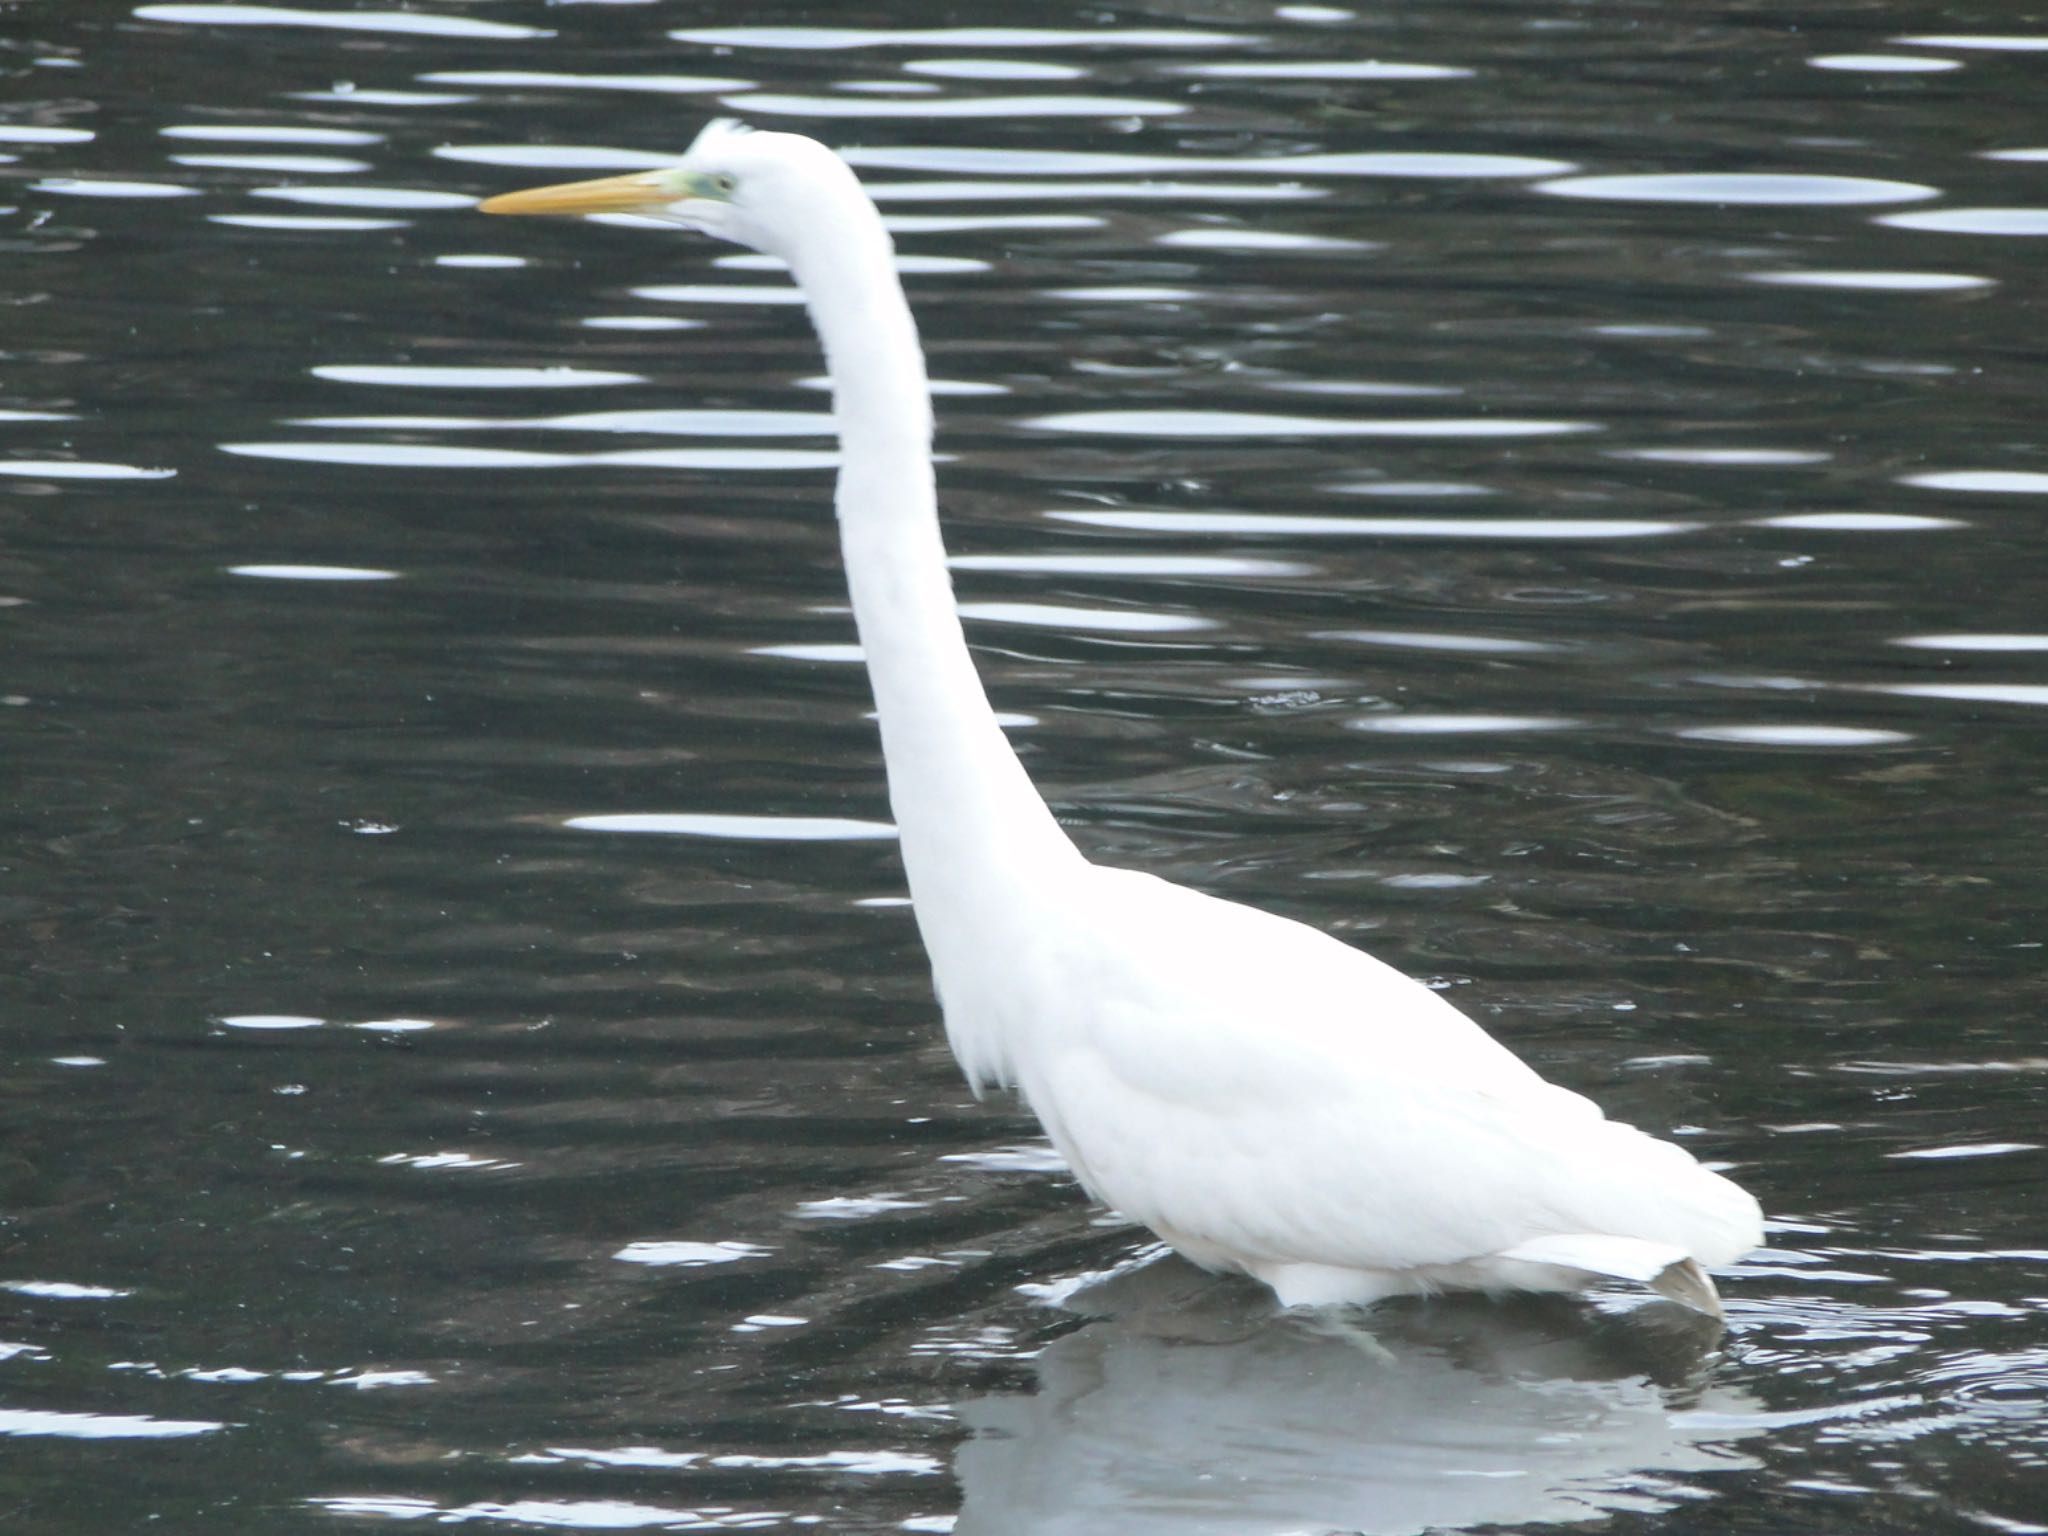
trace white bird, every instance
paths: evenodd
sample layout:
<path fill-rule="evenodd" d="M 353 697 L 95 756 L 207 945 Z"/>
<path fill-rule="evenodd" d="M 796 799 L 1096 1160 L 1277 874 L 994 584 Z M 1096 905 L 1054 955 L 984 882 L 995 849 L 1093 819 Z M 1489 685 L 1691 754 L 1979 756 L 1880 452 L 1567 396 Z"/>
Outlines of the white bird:
<path fill-rule="evenodd" d="M 1140 1222 L 1201 1267 L 1256 1276 L 1287 1306 L 1356 1303 L 1446 1289 L 1572 1291 L 1612 1277 L 1642 1283 L 1714 1316 L 1721 1306 L 1705 1267 L 1729 1264 L 1762 1242 L 1755 1199 L 1678 1147 L 1606 1118 L 1590 1099 L 1551 1084 L 1429 988 L 1312 927 L 1083 857 L 1032 785 L 989 704 L 956 613 L 936 509 L 930 394 L 922 351 L 881 216 L 844 160 L 808 137 L 711 123 L 674 167 L 494 196 L 481 209 L 500 214 L 630 213 L 673 222 L 783 259 L 800 287 L 829 364 L 841 451 L 836 506 L 844 563 L 875 702 L 900 849 L 952 1051 L 973 1088 L 1016 1087 L 1089 1194 Z"/>

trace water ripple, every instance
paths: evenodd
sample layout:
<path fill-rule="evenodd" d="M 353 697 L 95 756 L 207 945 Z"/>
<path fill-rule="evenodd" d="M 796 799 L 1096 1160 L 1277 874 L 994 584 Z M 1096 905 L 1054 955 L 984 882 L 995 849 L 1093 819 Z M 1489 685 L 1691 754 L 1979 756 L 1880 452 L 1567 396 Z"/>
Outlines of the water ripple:
<path fill-rule="evenodd" d="M 738 1241 L 703 1241 L 661 1240 L 631 1242 L 611 1256 L 618 1260 L 651 1266 L 691 1268 L 732 1263 L 767 1256 L 772 1250 L 750 1243 Z"/>
<path fill-rule="evenodd" d="M 0 1436 L 18 1437 L 51 1436 L 75 1439 L 147 1439 L 180 1438 L 216 1432 L 228 1428 L 224 1422 L 204 1420 L 166 1420 L 147 1415 L 128 1415 L 11 1408 L 0 1408 Z"/>
<path fill-rule="evenodd" d="M 1320 437 L 1355 438 L 1512 438 L 1562 435 L 1602 430 L 1597 423 L 1504 417 L 1339 419 L 1230 411 L 1159 410 L 1114 410 L 1062 413 L 1027 419 L 1020 425 L 1040 430 L 1121 437 L 1202 438 Z"/>
<path fill-rule="evenodd" d="M 2033 471 L 1973 469 L 1927 472 L 1901 477 L 1901 483 L 1927 489 L 1966 491 L 1974 493 L 2031 495 L 2048 494 L 2048 472 Z"/>
<path fill-rule="evenodd" d="M 159 136 L 173 139 L 218 142 L 360 147 L 381 142 L 387 137 L 380 133 L 363 130 L 284 124 L 178 124 L 158 128 Z"/>
<path fill-rule="evenodd" d="M 1163 633 L 1183 633 L 1215 627 L 1215 621 L 1191 614 L 1165 613 L 1128 609 L 1103 609 L 1045 603 L 980 601 L 958 603 L 960 617 L 978 621 L 1032 626 L 1064 632 Z"/>
<path fill-rule="evenodd" d="M 1049 176 L 1216 173 L 1268 176 L 1318 175 L 1405 178 L 1474 178 L 1556 176 L 1574 168 L 1569 162 L 1527 156 L 1422 151 L 1326 152 L 1255 156 L 1169 155 L 1109 151 L 928 146 L 924 147 L 848 149 L 845 158 L 860 167 L 946 173 L 963 171 L 1010 176 Z"/>
<path fill-rule="evenodd" d="M 1892 39 L 1897 45 L 1972 50 L 2016 52 L 2035 52 L 2048 51 L 2048 34 L 2019 35 L 2013 34 L 1935 34 L 1904 36 Z"/>
<path fill-rule="evenodd" d="M 192 168 L 260 171 L 270 174 L 356 174 L 372 168 L 369 162 L 341 157 L 298 154 L 274 154 L 208 152 L 174 154 L 169 157 L 172 163 Z"/>
<path fill-rule="evenodd" d="M 209 215 L 209 222 L 225 226 L 253 229 L 321 233 L 341 233 L 389 230 L 406 227 L 408 220 L 339 216 L 239 214 Z"/>
<path fill-rule="evenodd" d="M 672 40 L 715 47 L 814 50 L 837 50 L 887 47 L 1014 48 L 1201 49 L 1248 45 L 1259 40 L 1252 35 L 1187 29 L 1141 28 L 1057 29 L 1029 27 L 962 27 L 915 29 L 866 29 L 801 26 L 758 26 L 675 30 L 668 34 Z"/>
<path fill-rule="evenodd" d="M 623 813 L 575 816 L 565 819 L 561 825 L 578 830 L 643 835 L 696 837 L 733 840 L 791 842 L 881 840 L 896 838 L 893 824 L 848 818 L 744 815 L 713 813 Z"/>
<path fill-rule="evenodd" d="M 1592 175 L 1539 183 L 1532 189 L 1551 195 L 1632 202 L 1667 202 L 1747 206 L 1847 206 L 1918 200 L 1939 195 L 1938 187 L 1899 181 L 1824 174 L 1792 173 L 1664 173 L 1660 174 Z"/>
<path fill-rule="evenodd" d="M 1948 72 L 1962 67 L 1958 60 L 1912 55 L 1855 53 L 1814 56 L 1806 62 L 1812 67 L 1828 70 L 1867 73 L 1913 74 Z"/>
<path fill-rule="evenodd" d="M 0 459 L 0 476 L 54 480 L 86 480 L 105 481 L 128 480 L 160 480 L 172 478 L 178 473 L 173 469 L 140 467 L 126 464 L 78 460 Z"/>
<path fill-rule="evenodd" d="M 723 448 L 630 450 L 584 454 L 420 444 L 295 442 L 220 443 L 220 450 L 239 457 L 388 468 L 473 469 L 521 469 L 609 465 L 616 466 L 718 470 L 822 469 L 837 466 L 837 452 Z M 6 471 L 5 461 L 0 461 L 0 474 Z"/>
<path fill-rule="evenodd" d="M 1476 71 L 1464 67 L 1414 63 L 1342 59 L 1334 60 L 1253 60 L 1176 66 L 1174 72 L 1202 78 L 1265 81 L 1308 80 L 1314 81 L 1361 80 L 1381 82 L 1470 78 Z"/>
<path fill-rule="evenodd" d="M 1819 748 L 1843 748 L 1901 744 L 1913 740 L 1911 733 L 1888 729 L 1816 724 L 1765 722 L 1681 728 L 1676 734 L 1685 739 L 1729 744 Z"/>
<path fill-rule="evenodd" d="M 227 573 L 244 577 L 275 580 L 327 582 L 377 582 L 397 579 L 399 573 L 391 570 L 363 567 L 291 564 L 245 564 L 227 567 Z"/>
<path fill-rule="evenodd" d="M 1811 270 L 1743 274 L 1746 280 L 1767 285 L 1904 293 L 1960 291 L 1994 286 L 1995 279 L 1967 274 L 1942 272 L 1866 270 Z"/>
<path fill-rule="evenodd" d="M 296 418 L 291 425 L 327 428 L 385 430 L 559 430 L 687 436 L 761 437 L 832 436 L 836 428 L 829 413 L 763 410 L 728 410 L 676 408 L 577 413 L 548 417 L 505 418 L 419 415 Z"/>
<path fill-rule="evenodd" d="M 941 98 L 881 99 L 870 97 L 831 97 L 765 93 L 721 97 L 723 104 L 750 115 L 797 116 L 839 119 L 967 119 L 1000 118 L 1143 117 L 1177 115 L 1188 110 L 1185 105 L 1151 99 L 1052 94 Z"/>
<path fill-rule="evenodd" d="M 250 197 L 328 206 L 397 210 L 435 210 L 472 207 L 475 199 L 463 194 L 433 191 L 423 189 L 351 185 L 310 187 L 282 186 L 251 188 Z"/>
<path fill-rule="evenodd" d="M 507 88 L 552 88 L 605 90 L 667 95 L 716 94 L 750 89 L 757 83 L 747 79 L 713 76 L 645 74 L 586 74 L 557 71 L 524 69 L 520 70 L 457 70 L 429 72 L 418 77 L 428 83 Z"/>
<path fill-rule="evenodd" d="M 557 365 L 537 367 L 490 366 L 358 365 L 328 364 L 311 367 L 310 374 L 330 381 L 406 388 L 481 389 L 583 388 L 646 382 L 644 375 Z"/>
<path fill-rule="evenodd" d="M 30 184 L 29 190 L 71 197 L 121 199 L 167 199 L 197 195 L 197 189 L 182 185 L 107 178 L 85 178 L 51 177 Z"/>
<path fill-rule="evenodd" d="M 1120 509 L 1095 511 L 1057 510 L 1044 514 L 1050 519 L 1097 527 L 1156 532 L 1302 536 L 1501 540 L 1603 540 L 1668 536 L 1697 530 L 1701 523 L 1672 520 L 1603 518 L 1511 518 L 1339 517 L 1310 515 Z"/>
<path fill-rule="evenodd" d="M 202 25 L 277 26 L 420 35 L 475 40 L 511 40 L 553 37 L 548 29 L 462 17 L 398 11 L 313 10 L 269 5 L 222 3 L 143 4 L 132 13 L 139 19 Z"/>
<path fill-rule="evenodd" d="M 2048 707 L 2048 685 L 1989 683 L 1917 683 L 1913 684 L 1870 684 L 1862 686 L 1869 691 L 1901 696 L 1965 702 L 2006 703 L 2034 707 Z"/>
<path fill-rule="evenodd" d="M 1895 639 L 1892 643 L 1901 646 L 1924 649 L 2001 652 L 2048 652 L 2048 634 L 1951 633 L 1917 635 Z"/>
<path fill-rule="evenodd" d="M 1881 217 L 1877 222 L 1893 227 L 1921 231 L 2015 237 L 2048 237 L 2048 207 L 1960 207 Z"/>

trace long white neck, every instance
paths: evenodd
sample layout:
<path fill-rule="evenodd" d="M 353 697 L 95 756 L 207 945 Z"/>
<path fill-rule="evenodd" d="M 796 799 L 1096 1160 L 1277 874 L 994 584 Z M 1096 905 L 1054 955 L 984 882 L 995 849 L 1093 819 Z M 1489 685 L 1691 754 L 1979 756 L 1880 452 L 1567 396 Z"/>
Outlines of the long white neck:
<path fill-rule="evenodd" d="M 967 647 L 954 602 L 937 515 L 930 445 L 932 422 L 928 382 L 916 328 L 895 270 L 891 242 L 871 202 L 857 192 L 858 205 L 835 210 L 830 235 L 791 253 L 791 263 L 828 357 L 842 457 L 835 502 L 851 599 L 879 716 L 890 795 L 918 921 L 932 960 L 955 1051 L 972 1080 L 1009 1076 L 1000 1042 L 980 1046 L 961 1038 L 960 1010 L 982 1011 L 965 993 L 982 984 L 992 952 L 1013 950 L 1032 906 L 1080 856 L 1034 788 L 992 711 Z"/>

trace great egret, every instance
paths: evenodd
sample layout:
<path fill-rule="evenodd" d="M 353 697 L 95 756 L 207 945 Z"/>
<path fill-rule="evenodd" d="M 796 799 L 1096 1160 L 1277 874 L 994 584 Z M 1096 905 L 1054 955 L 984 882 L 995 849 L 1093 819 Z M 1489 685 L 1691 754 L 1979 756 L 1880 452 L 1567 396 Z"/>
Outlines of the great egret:
<path fill-rule="evenodd" d="M 815 140 L 717 121 L 674 167 L 506 194 L 480 204 L 497 215 L 629 212 L 689 227 L 784 259 L 800 287 L 829 364 L 842 455 L 835 500 L 848 585 L 875 700 L 899 845 L 951 1047 L 971 1086 L 1015 1086 L 1087 1192 L 1140 1222 L 1201 1267 L 1256 1276 L 1287 1306 L 1356 1303 L 1444 1289 L 1575 1290 L 1609 1277 L 1640 1282 L 1714 1316 L 1720 1301 L 1704 1267 L 1732 1262 L 1762 1241 L 1756 1200 L 1673 1145 L 1608 1119 L 1588 1098 L 1550 1084 L 1433 991 L 1312 927 L 1083 857 L 1033 787 L 986 699 L 955 609 L 935 507 L 930 394 L 922 351 L 881 216 L 846 163 Z"/>

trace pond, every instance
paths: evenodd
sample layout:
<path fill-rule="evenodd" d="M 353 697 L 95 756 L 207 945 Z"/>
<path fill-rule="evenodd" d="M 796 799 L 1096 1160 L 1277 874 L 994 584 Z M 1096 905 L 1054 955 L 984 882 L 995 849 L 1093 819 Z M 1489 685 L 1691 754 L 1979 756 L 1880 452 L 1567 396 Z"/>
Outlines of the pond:
<path fill-rule="evenodd" d="M 1636 1532 L 2048 1531 L 2048 1239 L 2043 1236 L 2048 665 L 2048 450 L 2041 351 L 2048 24 L 1972 6 L 1631 4 L 843 6 L 327 0 L 305 6 L 81 3 L 0 8 L 4 365 L 0 365 L 0 910 L 12 955 L 0 1024 L 0 1521 L 11 1531 L 784 1530 L 1224 1536 L 1560 1527 Z M 1769 1246 L 1724 1275 L 1725 1334 L 1640 1295 L 1388 1303 L 1365 1342 L 1154 1253 L 1148 1234 L 1087 1203 L 1015 1101 L 972 1098 L 947 1052 L 903 885 L 829 505 L 835 440 L 815 341 L 775 264 L 670 229 L 478 218 L 491 192 L 661 163 L 724 114 L 840 147 L 889 216 L 936 378 L 942 507 L 968 638 L 1020 754 L 1085 851 L 1324 927 L 1439 988 L 1546 1074 L 1734 1173 L 1770 1213 Z"/>

